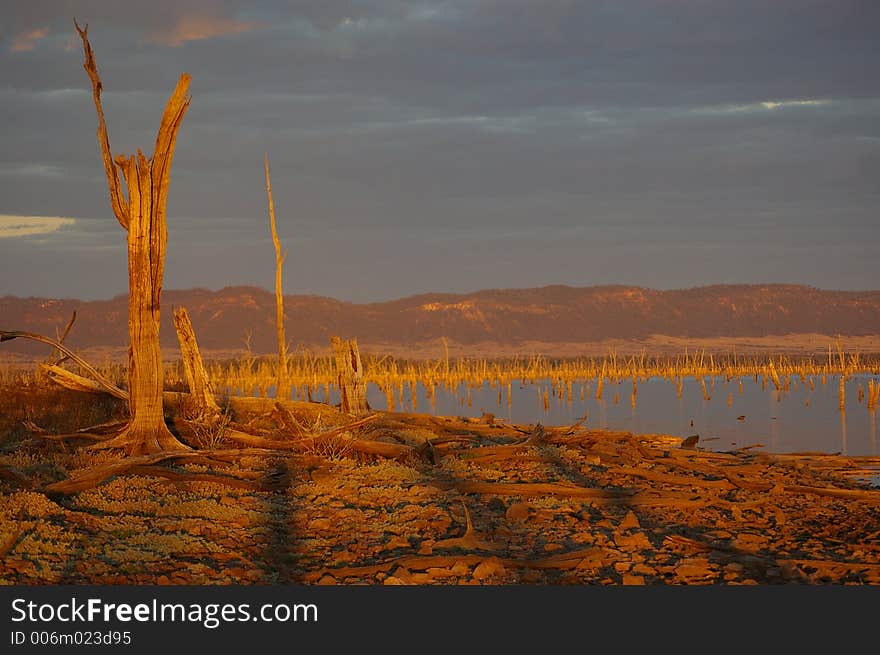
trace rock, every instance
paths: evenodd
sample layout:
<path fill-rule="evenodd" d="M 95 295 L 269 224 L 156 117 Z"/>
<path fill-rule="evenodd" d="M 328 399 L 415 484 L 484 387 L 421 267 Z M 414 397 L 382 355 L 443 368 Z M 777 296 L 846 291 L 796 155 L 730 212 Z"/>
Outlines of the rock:
<path fill-rule="evenodd" d="M 392 577 L 396 578 L 403 581 L 404 583 L 409 584 L 413 582 L 413 574 L 409 570 L 402 566 L 398 566 L 392 574 L 391 578 Z"/>
<path fill-rule="evenodd" d="M 522 573 L 520 579 L 522 583 L 532 584 L 539 583 L 543 581 L 543 576 L 541 572 L 537 570 L 532 569 L 528 569 Z"/>
<path fill-rule="evenodd" d="M 455 575 L 450 569 L 446 568 L 430 568 L 425 572 L 430 576 L 435 579 L 442 579 L 452 577 Z"/>
<path fill-rule="evenodd" d="M 408 584 L 400 579 L 394 576 L 389 576 L 383 581 L 383 585 L 396 586 L 402 586 Z"/>
<path fill-rule="evenodd" d="M 337 583 L 336 579 L 332 575 L 326 574 L 321 577 L 317 583 L 319 585 L 336 585 Z"/>
<path fill-rule="evenodd" d="M 622 534 L 618 532 L 614 534 L 614 542 L 620 549 L 639 550 L 649 550 L 653 547 L 650 541 L 644 532 L 639 531 L 631 534 Z"/>
<path fill-rule="evenodd" d="M 505 506 L 504 501 L 496 496 L 489 500 L 487 504 L 488 508 L 494 511 L 499 512 L 505 510 Z"/>
<path fill-rule="evenodd" d="M 584 558 L 579 562 L 576 568 L 582 570 L 595 570 L 610 565 L 614 560 L 613 555 L 602 548 L 592 548 L 586 553 Z"/>
<path fill-rule="evenodd" d="M 161 575 L 157 578 L 156 583 L 158 585 L 170 585 L 171 583 L 170 579 L 165 575 Z"/>
<path fill-rule="evenodd" d="M 491 577 L 501 577 L 506 571 L 506 570 L 501 560 L 496 557 L 492 557 L 482 561 L 478 564 L 473 573 L 473 578 L 477 580 L 485 580 Z"/>
<path fill-rule="evenodd" d="M 732 544 L 735 549 L 747 552 L 756 552 L 766 547 L 769 538 L 753 533 L 741 533 L 737 535 Z"/>
<path fill-rule="evenodd" d="M 387 543 L 383 545 L 383 550 L 393 550 L 399 548 L 410 548 L 410 543 L 408 539 L 400 535 L 391 537 Z"/>
<path fill-rule="evenodd" d="M 564 549 L 564 545 L 557 543 L 548 543 L 544 545 L 544 550 L 547 552 L 552 552 Z"/>
<path fill-rule="evenodd" d="M 508 507 L 505 514 L 508 520 L 517 521 L 523 521 L 528 519 L 530 507 L 527 503 L 515 502 Z"/>
<path fill-rule="evenodd" d="M 312 531 L 323 530 L 329 530 L 331 527 L 331 523 L 330 519 L 326 518 L 317 518 L 309 521 L 308 525 L 308 529 Z"/>
<path fill-rule="evenodd" d="M 619 526 L 620 530 L 637 529 L 641 528 L 640 522 L 633 512 L 632 510 L 629 510 Z"/>
<path fill-rule="evenodd" d="M 708 559 L 700 557 L 695 557 L 682 559 L 675 569 L 675 573 L 678 578 L 684 582 L 690 583 L 703 582 L 709 582 L 715 577 L 715 573 L 712 569 L 711 564 Z"/>
<path fill-rule="evenodd" d="M 622 577 L 622 584 L 628 586 L 641 586 L 645 585 L 645 580 L 643 576 L 624 574 Z"/>
<path fill-rule="evenodd" d="M 452 574 L 461 577 L 470 574 L 471 571 L 471 567 L 467 565 L 467 563 L 462 560 L 458 560 L 455 564 L 452 565 Z"/>

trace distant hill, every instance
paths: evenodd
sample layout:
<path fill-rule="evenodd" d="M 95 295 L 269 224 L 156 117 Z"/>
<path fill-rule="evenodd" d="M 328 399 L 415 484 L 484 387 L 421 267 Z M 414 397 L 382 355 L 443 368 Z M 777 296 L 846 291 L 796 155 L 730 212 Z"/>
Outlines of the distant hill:
<path fill-rule="evenodd" d="M 686 339 L 806 334 L 857 336 L 880 335 L 880 291 L 832 291 L 797 285 L 721 285 L 665 291 L 625 286 L 582 287 L 554 286 L 526 289 L 485 290 L 466 294 L 424 294 L 387 302 L 358 304 L 316 296 L 285 296 L 286 330 L 292 345 L 325 348 L 331 335 L 356 336 L 361 343 L 409 349 L 445 338 L 462 346 L 491 343 L 508 350 L 527 343 L 566 344 L 615 340 L 643 340 L 655 335 Z M 270 353 L 276 351 L 274 294 L 252 287 L 229 287 L 215 292 L 202 289 L 167 291 L 163 294 L 162 346 L 175 347 L 176 340 L 171 321 L 171 306 L 184 305 L 188 310 L 202 348 L 209 350 L 241 350 L 248 339 L 254 353 Z M 127 346 L 127 296 L 101 301 L 7 297 L 0 298 L 0 329 L 26 330 L 54 336 L 76 309 L 79 318 L 67 342 L 77 349 Z M 16 352 L 34 352 L 35 345 L 15 342 L 1 346 Z"/>

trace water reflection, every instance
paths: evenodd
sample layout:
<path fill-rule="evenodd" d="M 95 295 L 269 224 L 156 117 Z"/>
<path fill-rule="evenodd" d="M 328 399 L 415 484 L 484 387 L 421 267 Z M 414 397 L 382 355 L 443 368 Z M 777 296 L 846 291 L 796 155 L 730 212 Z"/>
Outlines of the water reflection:
<path fill-rule="evenodd" d="M 606 380 L 580 383 L 580 393 L 574 393 L 569 386 L 549 379 L 467 387 L 464 383 L 453 389 L 407 384 L 390 392 L 369 384 L 367 397 L 371 407 L 380 410 L 392 405 L 394 411 L 418 411 L 441 415 L 480 417 L 483 412 L 493 413 L 497 418 L 520 424 L 571 425 L 586 415 L 584 426 L 645 433 L 663 433 L 686 437 L 699 433 L 703 447 L 724 451 L 760 443 L 769 452 L 824 451 L 860 455 L 878 455 L 876 412 L 867 410 L 867 401 L 857 402 L 858 386 L 871 378 L 867 376 L 851 376 L 844 384 L 848 406 L 841 412 L 839 378 L 829 377 L 785 380 L 781 390 L 758 376 L 739 378 L 682 378 L 671 382 L 658 378 L 637 381 L 637 390 L 630 378 L 619 382 Z M 338 390 L 330 387 L 329 403 L 339 403 Z M 316 399 L 326 395 L 326 388 L 312 394 Z M 303 390 L 298 390 L 299 398 L 308 396 Z"/>

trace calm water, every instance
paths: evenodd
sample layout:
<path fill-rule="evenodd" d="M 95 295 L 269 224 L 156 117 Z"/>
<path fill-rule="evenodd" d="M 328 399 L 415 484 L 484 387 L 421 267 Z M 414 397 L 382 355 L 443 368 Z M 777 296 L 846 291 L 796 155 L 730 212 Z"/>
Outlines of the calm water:
<path fill-rule="evenodd" d="M 677 397 L 675 384 L 659 378 L 639 383 L 636 406 L 631 405 L 632 384 L 630 380 L 604 385 L 603 400 L 595 399 L 596 382 L 573 384 L 573 401 L 553 397 L 550 381 L 512 385 L 511 406 L 507 404 L 506 388 L 502 389 L 500 405 L 498 390 L 487 383 L 480 388 L 470 390 L 470 405 L 463 384 L 457 393 L 437 387 L 435 404 L 429 401 L 421 385 L 416 386 L 416 407 L 412 407 L 412 389 L 406 385 L 402 400 L 395 391 L 396 410 L 478 418 L 483 411 L 493 413 L 497 418 L 520 424 L 569 425 L 586 415 L 585 426 L 643 433 L 662 433 L 685 437 L 699 433 L 701 447 L 717 450 L 726 450 L 759 444 L 768 452 L 818 451 L 854 455 L 880 455 L 878 444 L 878 412 L 869 413 L 865 401 L 857 401 L 859 383 L 866 392 L 868 376 L 857 376 L 846 383 L 847 409 L 843 414 L 838 409 L 839 382 L 837 376 L 828 376 L 825 386 L 815 377 L 813 390 L 799 380 L 793 381 L 790 391 L 778 394 L 770 382 L 765 389 L 752 378 L 739 379 L 706 381 L 710 400 L 704 400 L 699 379 L 684 379 L 681 398 Z M 374 385 L 368 387 L 368 401 L 373 409 L 387 409 L 385 394 Z M 330 403 L 339 403 L 338 393 L 331 389 Z M 543 391 L 549 393 L 549 408 L 544 410 Z M 322 388 L 313 396 L 315 400 L 325 400 Z"/>

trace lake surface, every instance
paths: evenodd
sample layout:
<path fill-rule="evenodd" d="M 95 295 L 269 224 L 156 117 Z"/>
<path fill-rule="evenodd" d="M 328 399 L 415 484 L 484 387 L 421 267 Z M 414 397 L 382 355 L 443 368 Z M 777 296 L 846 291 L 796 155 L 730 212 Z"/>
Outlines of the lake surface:
<path fill-rule="evenodd" d="M 437 386 L 435 402 L 430 402 L 421 384 L 417 384 L 414 407 L 411 387 L 407 384 L 402 395 L 395 389 L 395 410 L 477 418 L 485 411 L 507 421 L 520 424 L 571 425 L 586 415 L 585 427 L 629 431 L 635 433 L 660 433 L 686 437 L 698 433 L 700 447 L 716 450 L 728 450 L 761 444 L 766 452 L 792 452 L 817 451 L 850 455 L 878 455 L 878 412 L 868 412 L 866 400 L 858 401 L 859 384 L 866 392 L 869 376 L 856 376 L 846 382 L 846 412 L 839 411 L 839 378 L 829 375 L 824 386 L 819 377 L 813 378 L 814 387 L 793 378 L 790 390 L 779 394 L 769 381 L 764 389 L 754 378 L 705 380 L 709 401 L 704 396 L 700 380 L 684 378 L 679 399 L 675 384 L 659 377 L 639 383 L 635 406 L 631 404 L 632 383 L 629 379 L 604 385 L 602 401 L 596 399 L 596 381 L 572 384 L 572 400 L 553 396 L 551 381 L 537 381 L 533 384 L 512 383 L 510 406 L 507 402 L 507 388 L 494 388 L 487 383 L 469 390 L 462 385 L 454 392 Z M 366 397 L 374 409 L 387 409 L 386 395 L 371 383 Z M 329 403 L 339 403 L 338 392 L 331 388 Z M 325 400 L 322 388 L 314 396 L 314 400 Z M 544 406 L 544 391 L 548 396 L 548 406 Z"/>

